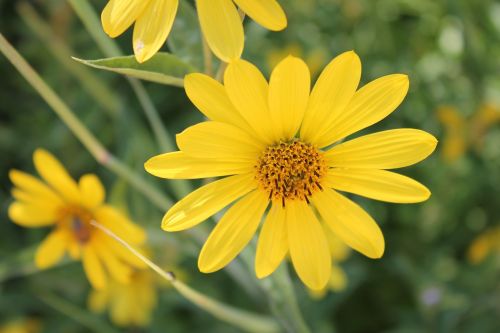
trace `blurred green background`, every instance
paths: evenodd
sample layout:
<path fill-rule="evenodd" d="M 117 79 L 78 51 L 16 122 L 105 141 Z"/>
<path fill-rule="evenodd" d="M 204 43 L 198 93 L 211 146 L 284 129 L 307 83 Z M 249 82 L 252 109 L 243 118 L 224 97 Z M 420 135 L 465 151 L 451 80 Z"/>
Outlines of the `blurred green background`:
<path fill-rule="evenodd" d="M 279 0 L 288 15 L 289 27 L 283 32 L 269 32 L 249 20 L 246 25 L 247 34 L 244 57 L 259 65 L 267 74 L 278 59 L 290 53 L 302 56 L 316 72 L 338 53 L 354 49 L 363 62 L 362 84 L 385 74 L 406 72 L 410 77 L 410 92 L 401 107 L 387 119 L 363 132 L 402 127 L 420 128 L 435 135 L 440 141 L 437 151 L 421 164 L 401 170 L 431 188 L 432 197 L 422 204 L 398 205 L 355 198 L 380 224 L 386 238 L 386 253 L 382 259 L 374 261 L 354 252 L 342 265 L 349 278 L 345 290 L 329 294 L 320 300 L 313 299 L 294 276 L 294 283 L 304 315 L 314 332 L 500 332 L 500 237 L 484 236 L 476 242 L 486 255 L 471 252 L 470 247 L 478 237 L 500 225 L 500 2 L 491 0 Z M 196 266 L 197 247 L 182 234 L 165 234 L 160 228 L 162 212 L 121 179 L 97 164 L 76 138 L 10 64 L 0 55 L 0 219 L 0 332 L 240 332 L 197 309 L 168 287 L 158 286 L 159 302 L 150 325 L 144 328 L 116 328 L 106 314 L 94 314 L 86 309 L 90 288 L 79 263 L 70 263 L 42 272 L 36 271 L 32 264 L 33 251 L 46 234 L 48 229 L 23 229 L 10 222 L 6 212 L 11 200 L 8 172 L 13 167 L 33 173 L 32 152 L 39 147 L 46 148 L 58 157 L 76 177 L 88 172 L 97 173 L 107 186 L 108 200 L 128 211 L 133 220 L 147 227 L 157 261 L 166 266 L 176 265 L 183 272 L 189 284 L 220 300 L 256 312 L 268 313 L 266 301 L 261 297 L 249 294 L 223 271 L 208 276 L 198 272 Z M 171 194 L 168 182 L 147 175 L 142 166 L 145 160 L 160 152 L 141 108 L 125 79 L 119 75 L 90 69 L 65 58 L 54 58 L 54 40 L 65 46 L 71 55 L 85 59 L 97 59 L 103 56 L 66 0 L 0 0 L 0 30 L 111 152 L 142 174 L 152 184 Z M 145 86 L 169 131 L 174 134 L 202 119 L 181 89 L 146 82 Z M 125 54 L 131 54 L 131 30 L 116 40 Z M 33 28 L 35 18 L 22 4 L 30 3 L 48 30 Z M 179 24 L 171 35 L 172 42 L 188 42 Z M 26 331 L 6 331 L 13 322 L 29 323 Z M 99 12 L 107 1 L 92 0 L 93 7 Z M 94 80 L 102 82 L 103 88 L 86 89 Z"/>

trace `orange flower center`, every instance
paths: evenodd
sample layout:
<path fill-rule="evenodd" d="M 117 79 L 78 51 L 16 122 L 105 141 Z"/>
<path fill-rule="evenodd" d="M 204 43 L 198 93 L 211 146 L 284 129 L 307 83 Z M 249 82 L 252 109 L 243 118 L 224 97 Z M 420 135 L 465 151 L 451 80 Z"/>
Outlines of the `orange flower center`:
<path fill-rule="evenodd" d="M 77 241 L 81 244 L 85 244 L 90 240 L 93 228 L 90 223 L 94 219 L 93 215 L 89 211 L 82 207 L 74 205 L 70 205 L 63 208 L 60 212 L 60 218 L 59 220 L 63 227 L 70 229 L 70 230 Z"/>
<path fill-rule="evenodd" d="M 256 169 L 256 178 L 261 188 L 269 193 L 269 198 L 281 201 L 284 207 L 286 200 L 293 200 L 297 199 L 309 202 L 308 197 L 318 190 L 322 190 L 321 181 L 326 174 L 328 168 L 322 152 L 313 146 L 296 139 L 286 142 L 281 142 L 275 145 L 267 147 L 260 156 L 255 167 Z"/>

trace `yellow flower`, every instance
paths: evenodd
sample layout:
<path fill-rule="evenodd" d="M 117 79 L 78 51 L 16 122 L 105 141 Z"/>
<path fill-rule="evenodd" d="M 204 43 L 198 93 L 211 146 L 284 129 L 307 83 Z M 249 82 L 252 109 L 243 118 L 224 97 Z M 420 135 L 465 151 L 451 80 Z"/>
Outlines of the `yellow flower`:
<path fill-rule="evenodd" d="M 53 230 L 38 248 L 35 257 L 35 264 L 41 269 L 51 267 L 61 260 L 67 251 L 73 259 L 82 259 L 84 269 L 89 280 L 95 288 L 102 288 L 106 285 L 107 275 L 104 267 L 115 279 L 127 283 L 133 267 L 144 267 L 144 264 L 120 245 L 100 231 L 92 227 L 90 222 L 94 220 L 108 228 L 131 244 L 136 245 L 142 244 L 145 239 L 145 233 L 142 228 L 134 224 L 113 207 L 104 203 L 105 191 L 102 184 L 96 175 L 88 174 L 81 177 L 78 183 L 74 181 L 60 162 L 46 150 L 38 149 L 33 156 L 35 167 L 45 183 L 27 173 L 16 170 L 10 170 L 10 178 L 15 186 L 11 192 L 15 200 L 9 207 L 9 217 L 15 223 L 24 227 L 35 227 L 52 226 Z"/>
<path fill-rule="evenodd" d="M 257 22 L 266 28 L 275 31 L 284 29 L 288 23 L 284 12 L 276 0 L 225 0 L 196 0 L 197 10 L 202 31 L 207 42 L 214 54 L 222 60 L 228 62 L 241 56 L 244 44 L 244 29 L 236 5 L 245 13 Z M 151 58 L 164 44 L 171 30 L 178 7 L 178 0 L 110 0 L 102 12 L 101 18 L 104 31 L 112 38 L 119 36 L 134 23 L 133 42 L 134 53 L 138 62 L 143 62 Z"/>
<path fill-rule="evenodd" d="M 111 320 L 116 324 L 123 327 L 131 326 L 144 327 L 150 323 L 151 319 L 151 315 L 157 303 L 156 284 L 156 277 L 151 270 L 135 270 L 131 277 L 129 283 L 125 284 L 121 282 L 112 280 L 105 289 L 97 290 L 93 290 L 90 295 L 88 301 L 89 308 L 93 311 L 99 313 L 109 309 Z"/>
<path fill-rule="evenodd" d="M 485 231 L 476 238 L 469 247 L 467 255 L 468 255 L 469 262 L 475 264 L 479 263 L 492 253 L 500 253 L 500 227 L 496 227 Z"/>
<path fill-rule="evenodd" d="M 244 60 L 233 61 L 225 71 L 224 86 L 204 74 L 190 74 L 185 79 L 186 93 L 199 110 L 211 120 L 190 127 L 176 137 L 180 151 L 152 157 L 144 166 L 153 175 L 165 178 L 198 178 L 228 176 L 199 188 L 171 207 L 163 218 L 162 227 L 167 231 L 180 231 L 196 226 L 234 201 L 208 238 L 199 256 L 198 265 L 201 272 L 214 272 L 228 264 L 246 245 L 254 235 L 266 210 L 270 207 L 260 233 L 255 262 L 257 277 L 262 278 L 272 273 L 289 251 L 294 267 L 302 281 L 311 289 L 322 289 L 328 282 L 331 272 L 331 257 L 327 240 L 317 216 L 321 217 L 334 234 L 351 247 L 371 258 L 380 258 L 384 251 L 384 238 L 377 224 L 361 207 L 335 190 L 345 191 L 384 201 L 405 203 L 425 201 L 430 195 L 429 189 L 412 179 L 386 170 L 412 165 L 426 158 L 435 148 L 437 141 L 431 134 L 415 129 L 395 129 L 367 135 L 329 147 L 334 143 L 385 118 L 403 101 L 408 89 L 408 77 L 400 74 L 384 76 L 357 90 L 361 73 L 361 62 L 353 51 L 342 54 L 331 61 L 323 71 L 310 93 L 310 75 L 307 65 L 299 58 L 287 57 L 273 70 L 269 83 L 255 66 Z"/>
<path fill-rule="evenodd" d="M 0 327 L 0 333 L 36 333 L 41 331 L 41 326 L 39 321 L 35 319 L 19 319 L 7 323 L 1 326 Z"/>
<path fill-rule="evenodd" d="M 446 105 L 438 108 L 437 112 L 438 118 L 445 127 L 445 133 L 443 143 L 442 155 L 444 159 L 450 162 L 454 162 L 465 154 L 468 149 L 472 148 L 479 152 L 482 148 L 485 135 L 491 126 L 500 122 L 500 113 L 499 108 L 491 104 L 484 104 L 479 107 L 469 119 L 465 118 L 455 107 Z"/>

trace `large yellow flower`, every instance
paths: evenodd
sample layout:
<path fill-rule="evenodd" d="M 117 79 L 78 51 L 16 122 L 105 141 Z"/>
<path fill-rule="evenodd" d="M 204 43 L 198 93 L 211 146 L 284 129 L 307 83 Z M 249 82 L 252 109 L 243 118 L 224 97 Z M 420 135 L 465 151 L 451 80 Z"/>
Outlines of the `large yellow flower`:
<path fill-rule="evenodd" d="M 176 137 L 180 151 L 152 157 L 145 165 L 146 170 L 156 176 L 167 178 L 196 178 L 228 176 L 199 188 L 171 207 L 164 217 L 162 227 L 168 231 L 178 231 L 193 227 L 233 202 L 207 240 L 200 254 L 198 264 L 201 272 L 213 272 L 225 266 L 241 251 L 254 235 L 269 206 L 260 234 L 255 262 L 257 276 L 261 278 L 272 273 L 288 252 L 299 277 L 312 289 L 322 289 L 327 283 L 331 273 L 331 255 L 318 215 L 335 234 L 352 248 L 371 258 L 380 258 L 384 251 L 384 238 L 377 224 L 361 207 L 336 191 L 345 191 L 384 201 L 402 203 L 425 201 L 431 195 L 427 188 L 410 178 L 384 170 L 404 167 L 421 161 L 435 149 L 437 141 L 431 134 L 415 129 L 396 129 L 375 133 L 330 146 L 340 140 L 385 118 L 403 101 L 408 89 L 408 77 L 400 74 L 384 76 L 357 90 L 361 73 L 361 63 L 355 52 L 346 52 L 332 60 L 322 72 L 310 93 L 310 70 L 299 58 L 287 57 L 273 70 L 269 83 L 255 66 L 243 60 L 231 62 L 225 73 L 223 86 L 204 74 L 190 74 L 185 79 L 185 88 L 190 100 L 211 120 L 190 127 Z"/>
<path fill-rule="evenodd" d="M 205 39 L 216 56 L 227 62 L 240 57 L 242 53 L 244 44 L 244 30 L 236 5 L 258 23 L 270 30 L 282 30 L 287 26 L 287 20 L 285 14 L 276 0 L 233 0 L 196 0 L 197 8 L 200 23 Z M 104 31 L 112 38 L 119 36 L 134 23 L 133 42 L 134 53 L 138 62 L 143 62 L 151 58 L 164 44 L 171 30 L 178 7 L 178 0 L 110 0 L 102 12 L 101 18 Z"/>
<path fill-rule="evenodd" d="M 47 151 L 38 148 L 33 155 L 35 167 L 46 183 L 26 173 L 16 170 L 10 171 L 10 178 L 15 186 L 11 193 L 16 200 L 9 207 L 9 216 L 14 223 L 24 227 L 35 227 L 52 226 L 53 230 L 41 244 L 35 255 L 35 264 L 42 269 L 51 267 L 61 260 L 67 251 L 73 259 L 82 259 L 84 269 L 89 280 L 96 289 L 105 287 L 107 280 L 106 270 L 117 280 L 124 283 L 128 282 L 133 267 L 144 267 L 144 264 L 114 240 L 92 226 L 90 222 L 95 221 L 108 228 L 131 244 L 140 245 L 145 241 L 145 233 L 143 229 L 129 221 L 125 216 L 111 206 L 104 203 L 105 195 L 104 187 L 96 175 L 88 174 L 81 177 L 78 183 L 73 180 L 63 166 Z"/>

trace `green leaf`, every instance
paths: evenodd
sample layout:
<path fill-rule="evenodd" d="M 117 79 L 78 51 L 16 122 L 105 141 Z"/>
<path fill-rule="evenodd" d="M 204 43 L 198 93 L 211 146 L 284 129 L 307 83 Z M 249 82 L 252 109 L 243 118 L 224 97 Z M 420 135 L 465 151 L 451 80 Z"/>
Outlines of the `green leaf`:
<path fill-rule="evenodd" d="M 150 81 L 162 84 L 183 87 L 183 77 L 187 74 L 195 71 L 194 67 L 181 60 L 172 54 L 160 52 L 144 63 L 138 63 L 133 55 L 108 58 L 93 60 L 84 60 L 73 57 L 73 59 L 88 66 L 129 76 L 144 80 Z"/>
<path fill-rule="evenodd" d="M 191 64 L 197 68 L 202 68 L 203 64 L 203 44 L 197 15 L 192 5 L 185 1 L 180 1 L 177 15 L 171 32 L 167 40 L 167 44 L 171 52 L 179 56 L 183 60 Z"/>

